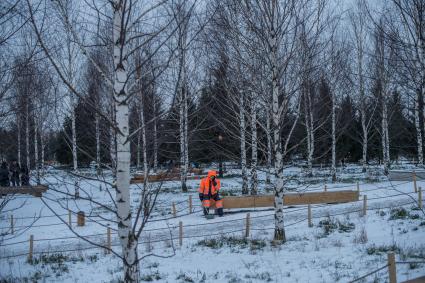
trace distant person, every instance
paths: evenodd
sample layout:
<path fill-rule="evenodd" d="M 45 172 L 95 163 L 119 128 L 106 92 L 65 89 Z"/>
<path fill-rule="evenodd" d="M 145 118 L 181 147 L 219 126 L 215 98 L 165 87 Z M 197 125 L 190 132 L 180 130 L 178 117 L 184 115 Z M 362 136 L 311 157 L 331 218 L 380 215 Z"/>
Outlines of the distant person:
<path fill-rule="evenodd" d="M 211 199 L 215 201 L 215 205 L 217 209 L 217 212 L 220 217 L 223 216 L 223 202 L 219 194 L 220 186 L 220 181 L 217 177 L 217 172 L 214 170 L 210 170 L 207 177 L 201 179 L 199 191 L 199 197 L 202 203 L 204 215 L 208 215 L 211 202 Z"/>
<path fill-rule="evenodd" d="M 7 167 L 7 163 L 3 161 L 0 167 L 0 186 L 4 187 L 8 187 L 9 185 L 9 171 Z"/>
<path fill-rule="evenodd" d="M 20 169 L 19 165 L 16 160 L 14 161 L 13 161 L 9 168 L 11 176 L 10 180 L 13 187 L 14 186 L 20 186 L 19 173 L 20 175 Z"/>
<path fill-rule="evenodd" d="M 21 170 L 21 185 L 24 186 L 29 186 L 29 171 L 26 165 L 24 165 L 26 164 L 22 165 Z"/>

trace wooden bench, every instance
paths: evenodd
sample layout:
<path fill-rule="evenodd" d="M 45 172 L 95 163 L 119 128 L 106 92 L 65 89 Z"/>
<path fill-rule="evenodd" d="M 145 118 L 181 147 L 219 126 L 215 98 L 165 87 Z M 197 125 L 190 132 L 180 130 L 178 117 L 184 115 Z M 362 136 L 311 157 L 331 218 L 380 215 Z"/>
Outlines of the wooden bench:
<path fill-rule="evenodd" d="M 345 191 L 323 192 L 290 193 L 285 194 L 283 202 L 285 206 L 294 205 L 316 204 L 325 203 L 342 203 L 358 201 L 359 199 L 359 195 L 358 191 L 344 190 Z M 256 196 L 235 196 L 223 197 L 223 208 L 227 209 L 244 208 L 253 208 L 274 207 L 274 195 L 258 195 Z M 214 200 L 211 202 L 211 208 L 215 208 Z"/>
<path fill-rule="evenodd" d="M 22 186 L 16 187 L 12 186 L 10 187 L 0 187 L 0 196 L 12 194 L 28 194 L 32 195 L 36 197 L 41 197 L 43 193 L 47 191 L 48 187 L 49 186 L 43 185 L 37 185 L 35 186 Z"/>

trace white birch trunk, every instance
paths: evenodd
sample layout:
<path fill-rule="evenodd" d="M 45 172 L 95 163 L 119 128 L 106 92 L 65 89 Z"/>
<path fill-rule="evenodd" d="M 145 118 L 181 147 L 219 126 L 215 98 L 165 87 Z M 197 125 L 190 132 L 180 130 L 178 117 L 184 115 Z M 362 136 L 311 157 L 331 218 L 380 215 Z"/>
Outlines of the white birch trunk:
<path fill-rule="evenodd" d="M 45 138 L 43 128 L 41 125 L 39 132 L 40 132 L 40 138 L 41 156 L 41 173 L 44 177 L 45 161 Z"/>
<path fill-rule="evenodd" d="M 17 120 L 17 137 L 18 141 L 17 147 L 18 145 L 18 162 L 20 168 L 21 166 L 21 125 L 20 120 L 18 115 Z"/>
<path fill-rule="evenodd" d="M 383 158 L 384 174 L 388 176 L 389 164 L 389 147 L 388 126 L 388 114 L 387 105 L 385 97 L 383 97 L 382 100 L 382 144 Z M 383 90 L 383 96 L 385 96 L 385 92 Z"/>
<path fill-rule="evenodd" d="M 29 136 L 29 108 L 28 101 L 27 99 L 26 110 L 26 162 L 28 170 L 30 170 L 31 166 L 30 161 L 30 153 Z"/>
<path fill-rule="evenodd" d="M 257 113 L 255 96 L 253 92 L 251 94 L 251 147 L 252 151 L 251 158 L 251 183 L 250 194 L 252 195 L 256 195 L 258 191 L 257 165 Z"/>
<path fill-rule="evenodd" d="M 40 172 L 39 159 L 38 140 L 38 124 L 37 119 L 35 113 L 34 116 L 34 160 L 36 172 L 36 177 L 37 185 L 41 184 L 40 183 Z"/>
<path fill-rule="evenodd" d="M 271 179 L 270 177 L 271 173 L 272 161 L 272 150 L 271 141 L 272 137 L 271 134 L 270 115 L 270 111 L 267 107 L 266 120 L 266 124 L 267 144 L 267 161 L 266 180 L 266 184 L 270 184 L 271 183 Z"/>
<path fill-rule="evenodd" d="M 180 98 L 179 111 L 179 116 L 180 149 L 180 168 L 181 186 L 183 192 L 187 192 L 187 185 L 186 183 L 187 179 L 188 163 L 187 142 L 187 94 L 186 71 L 186 34 L 185 25 L 186 24 L 182 23 L 183 29 L 179 43 L 180 69 L 181 67 L 179 86 L 179 94 Z"/>
<path fill-rule="evenodd" d="M 73 166 L 73 170 L 76 171 L 78 170 L 77 148 L 76 126 L 75 106 L 75 99 L 73 95 L 73 94 L 70 95 L 71 101 L 71 121 L 72 141 L 72 148 Z"/>
<path fill-rule="evenodd" d="M 188 104 L 187 89 L 184 93 L 184 138 L 185 142 L 184 144 L 185 148 L 184 152 L 185 156 L 183 172 L 183 173 L 186 177 L 188 175 L 189 163 L 189 156 L 188 143 L 189 145 L 188 136 Z"/>
<path fill-rule="evenodd" d="M 417 139 L 418 160 L 419 165 L 423 165 L 424 160 L 423 159 L 423 143 L 421 130 L 419 121 L 420 117 L 419 108 L 419 92 L 417 92 L 416 95 L 414 110 L 415 122 L 416 133 Z"/>
<path fill-rule="evenodd" d="M 332 93 L 332 118 L 331 116 L 332 122 L 331 120 L 332 126 L 332 163 L 331 167 L 332 177 L 332 181 L 335 182 L 336 180 L 336 119 L 335 106 L 336 108 L 335 94 L 333 90 Z"/>
<path fill-rule="evenodd" d="M 100 123 L 99 114 L 95 114 L 95 118 L 96 144 L 96 167 L 98 176 L 100 174 L 101 164 L 100 145 Z"/>
<path fill-rule="evenodd" d="M 187 177 L 187 172 L 185 175 L 186 161 L 186 155 L 185 151 L 186 147 L 185 145 L 186 141 L 185 137 L 185 117 L 184 112 L 185 114 L 184 105 L 185 107 L 184 99 L 185 95 L 184 94 L 184 87 L 181 87 L 180 90 L 179 114 L 180 118 L 179 120 L 180 152 L 180 174 L 182 191 L 185 192 L 187 191 L 187 187 L 186 183 Z"/>
<path fill-rule="evenodd" d="M 136 165 L 137 169 L 140 169 L 141 165 L 141 153 L 140 155 L 141 149 L 141 132 L 140 130 L 137 134 L 137 138 L 136 155 Z M 140 123 L 139 126 L 140 127 L 141 127 Z"/>
<path fill-rule="evenodd" d="M 361 120 L 362 134 L 362 172 L 366 173 L 367 167 L 367 160 L 368 138 L 368 132 L 366 120 L 366 108 L 364 80 L 363 71 L 363 42 L 360 34 L 358 38 L 358 61 L 359 85 L 360 107 Z"/>
<path fill-rule="evenodd" d="M 277 34 L 276 34 L 278 26 L 277 22 L 278 14 L 278 1 L 273 1 L 271 20 L 270 26 L 268 31 L 269 53 L 270 68 L 272 81 L 272 108 L 273 130 L 273 149 L 275 164 L 274 162 L 275 186 L 274 208 L 275 210 L 275 221 L 274 240 L 276 241 L 285 242 L 286 240 L 284 225 L 283 202 L 283 198 L 285 192 L 283 180 L 283 161 L 281 145 L 281 126 L 279 106 L 279 92 L 278 61 L 277 56 L 278 58 Z"/>
<path fill-rule="evenodd" d="M 242 194 L 248 194 L 248 182 L 246 156 L 246 132 L 245 134 L 246 128 L 245 124 L 244 93 L 240 92 L 239 100 L 240 128 L 241 153 L 241 159 L 242 181 Z"/>
<path fill-rule="evenodd" d="M 310 136 L 310 148 L 308 156 L 308 165 L 309 175 L 312 176 L 313 174 L 312 165 L 313 167 L 313 160 L 315 144 L 314 133 L 313 111 L 311 97 L 309 91 L 308 92 L 308 100 L 309 122 L 308 133 Z"/>
<path fill-rule="evenodd" d="M 125 22 L 124 16 L 128 13 L 125 9 L 123 0 L 115 0 L 112 2 L 113 16 L 113 39 L 114 45 L 113 49 L 114 63 L 114 91 L 116 118 L 115 122 L 117 127 L 116 140 L 117 151 L 116 160 L 116 197 L 118 230 L 118 234 L 122 248 L 122 253 L 124 268 L 124 282 L 139 282 L 139 269 L 137 249 L 138 240 L 132 230 L 132 220 L 129 184 L 130 180 L 130 144 L 128 140 L 129 134 L 129 107 L 127 101 L 127 88 L 126 84 L 128 77 L 125 44 L 125 28 L 122 23 Z"/>
<path fill-rule="evenodd" d="M 158 146 L 157 127 L 157 119 L 154 119 L 153 132 L 154 138 L 153 136 L 154 142 L 154 150 L 153 154 L 154 162 L 154 167 L 153 169 L 155 173 L 157 172 L 158 168 Z M 154 96 L 153 107 L 153 111 L 155 116 L 157 115 L 156 110 L 156 101 Z"/>

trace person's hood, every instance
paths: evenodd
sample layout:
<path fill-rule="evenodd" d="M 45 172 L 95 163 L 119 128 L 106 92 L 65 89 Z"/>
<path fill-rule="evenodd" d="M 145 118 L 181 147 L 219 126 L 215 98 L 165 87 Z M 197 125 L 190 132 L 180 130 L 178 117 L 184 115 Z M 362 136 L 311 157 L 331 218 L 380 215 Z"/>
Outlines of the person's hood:
<path fill-rule="evenodd" d="M 211 170 L 209 171 L 208 172 L 208 177 L 214 176 L 217 177 L 217 172 L 215 170 Z"/>

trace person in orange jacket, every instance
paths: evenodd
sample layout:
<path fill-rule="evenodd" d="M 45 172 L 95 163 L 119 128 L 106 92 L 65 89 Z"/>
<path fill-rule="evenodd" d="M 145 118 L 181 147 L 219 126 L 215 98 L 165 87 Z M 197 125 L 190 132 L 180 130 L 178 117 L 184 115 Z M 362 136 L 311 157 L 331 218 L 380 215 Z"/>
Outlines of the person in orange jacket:
<path fill-rule="evenodd" d="M 210 170 L 207 177 L 201 179 L 199 191 L 199 197 L 202 203 L 204 215 L 209 215 L 210 201 L 211 199 L 215 201 L 215 205 L 217 209 L 218 216 L 223 216 L 223 201 L 219 195 L 220 185 L 220 181 L 217 177 L 217 172 L 214 170 Z"/>

